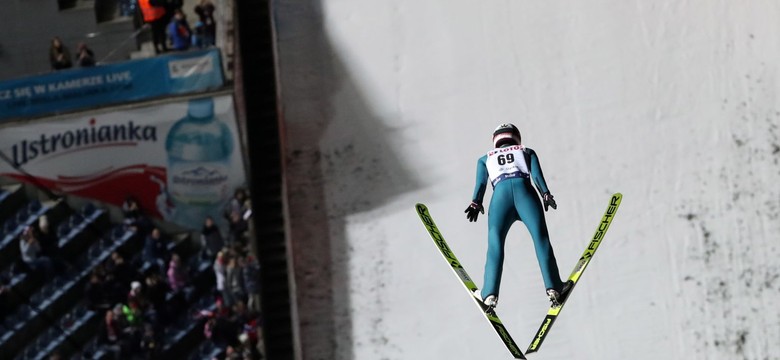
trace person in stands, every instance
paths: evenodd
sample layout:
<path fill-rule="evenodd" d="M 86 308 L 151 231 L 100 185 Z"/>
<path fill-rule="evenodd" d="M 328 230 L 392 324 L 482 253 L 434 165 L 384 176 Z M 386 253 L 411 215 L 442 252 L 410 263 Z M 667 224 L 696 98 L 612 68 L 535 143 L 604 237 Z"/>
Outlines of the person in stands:
<path fill-rule="evenodd" d="M 80 43 L 78 47 L 77 60 L 80 67 L 92 67 L 96 65 L 96 61 L 95 59 L 94 52 L 84 43 Z"/>
<path fill-rule="evenodd" d="M 199 17 L 200 22 L 202 25 L 202 40 L 200 44 L 201 47 L 215 46 L 216 30 L 216 23 L 214 17 L 215 6 L 213 4 L 210 0 L 201 0 L 199 4 L 195 6 L 194 11 Z"/>
<path fill-rule="evenodd" d="M 219 229 L 216 225 L 213 218 L 211 216 L 207 216 L 201 231 L 201 243 L 205 257 L 213 259 L 220 250 L 224 247 L 225 243 Z"/>
<path fill-rule="evenodd" d="M 53 70 L 60 70 L 65 69 L 73 67 L 72 66 L 71 56 L 68 50 L 64 45 L 59 37 L 54 37 L 51 42 L 50 51 L 50 62 Z"/>
<path fill-rule="evenodd" d="M 260 286 L 260 268 L 259 264 L 253 255 L 247 255 L 244 261 L 244 265 L 242 269 L 243 280 L 247 298 L 247 304 L 248 310 L 256 314 L 261 312 L 260 293 L 261 289 Z"/>
<path fill-rule="evenodd" d="M 20 239 L 20 249 L 21 259 L 27 267 L 37 274 L 48 277 L 53 276 L 54 272 L 53 264 L 49 258 L 41 255 L 41 246 L 34 229 L 32 226 L 28 226 L 24 231 Z"/>
<path fill-rule="evenodd" d="M 144 23 L 149 24 L 152 32 L 152 38 L 156 53 L 158 54 L 163 53 L 168 51 L 167 45 L 166 32 L 165 34 L 167 22 L 165 4 L 167 3 L 163 0 L 137 0 L 141 11 Z"/>
<path fill-rule="evenodd" d="M 150 234 L 146 237 L 142 254 L 142 260 L 152 266 L 154 270 L 160 273 L 164 273 L 166 268 L 165 265 L 169 258 L 168 250 L 162 237 L 160 230 L 154 227 Z"/>
<path fill-rule="evenodd" d="M 192 32 L 186 20 L 186 17 L 180 8 L 174 11 L 174 16 L 167 28 L 168 35 L 170 36 L 173 50 L 180 51 L 188 50 L 191 44 L 191 40 Z"/>
<path fill-rule="evenodd" d="M 187 271 L 186 267 L 183 265 L 181 259 L 177 253 L 172 254 L 167 273 L 168 278 L 168 282 L 170 286 L 173 291 L 180 291 L 184 289 L 188 284 Z"/>

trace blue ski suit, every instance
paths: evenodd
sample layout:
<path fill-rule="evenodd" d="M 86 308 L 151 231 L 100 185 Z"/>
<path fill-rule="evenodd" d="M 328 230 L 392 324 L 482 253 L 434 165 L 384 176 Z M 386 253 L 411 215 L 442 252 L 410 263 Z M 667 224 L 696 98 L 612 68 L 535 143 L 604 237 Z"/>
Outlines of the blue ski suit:
<path fill-rule="evenodd" d="M 548 191 L 536 152 L 520 145 L 511 145 L 491 150 L 477 161 L 477 169 L 476 184 L 472 200 L 478 204 L 482 203 L 488 180 L 494 186 L 488 213 L 488 247 L 484 278 L 484 284 L 481 294 L 483 299 L 492 294 L 498 296 L 503 267 L 505 238 L 513 223 L 519 220 L 525 224 L 533 240 L 538 261 L 546 288 L 561 289 L 563 285 L 549 237 L 541 202 L 532 185 L 532 179 L 541 195 Z"/>

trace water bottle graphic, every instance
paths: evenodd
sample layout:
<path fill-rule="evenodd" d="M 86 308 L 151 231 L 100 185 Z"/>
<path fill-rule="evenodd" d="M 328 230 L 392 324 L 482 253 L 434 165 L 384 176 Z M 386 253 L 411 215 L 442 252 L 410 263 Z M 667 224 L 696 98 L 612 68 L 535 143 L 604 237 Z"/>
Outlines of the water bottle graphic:
<path fill-rule="evenodd" d="M 167 188 L 173 207 L 171 220 L 179 224 L 193 228 L 199 228 L 206 216 L 218 214 L 222 204 L 230 197 L 230 162 L 234 147 L 231 132 L 227 125 L 217 119 L 214 114 L 214 102 L 212 98 L 193 99 L 188 103 L 188 114 L 173 125 L 166 139 L 166 148 L 168 161 L 167 174 Z"/>

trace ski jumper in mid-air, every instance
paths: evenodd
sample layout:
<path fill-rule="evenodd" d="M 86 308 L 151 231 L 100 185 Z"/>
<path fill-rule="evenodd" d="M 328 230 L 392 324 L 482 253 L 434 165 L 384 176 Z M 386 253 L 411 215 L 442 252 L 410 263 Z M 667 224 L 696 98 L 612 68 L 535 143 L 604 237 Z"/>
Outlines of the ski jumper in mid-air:
<path fill-rule="evenodd" d="M 494 148 L 478 160 L 476 184 L 471 204 L 466 210 L 467 218 L 472 222 L 476 221 L 479 213 L 485 213 L 482 204 L 488 180 L 494 188 L 489 206 L 488 221 L 488 247 L 484 278 L 484 285 L 481 293 L 475 294 L 486 306 L 495 307 L 497 303 L 504 259 L 504 248 L 506 236 L 513 223 L 519 220 L 525 224 L 533 240 L 537 257 L 548 296 L 553 305 L 561 304 L 571 287 L 571 282 L 564 283 L 560 277 L 558 267 L 550 241 L 542 207 L 543 202 L 545 212 L 550 207 L 557 209 L 555 201 L 546 185 L 538 158 L 534 151 L 521 145 L 520 131 L 513 124 L 502 124 L 493 133 Z M 534 189 L 532 181 L 542 196 L 541 202 Z"/>

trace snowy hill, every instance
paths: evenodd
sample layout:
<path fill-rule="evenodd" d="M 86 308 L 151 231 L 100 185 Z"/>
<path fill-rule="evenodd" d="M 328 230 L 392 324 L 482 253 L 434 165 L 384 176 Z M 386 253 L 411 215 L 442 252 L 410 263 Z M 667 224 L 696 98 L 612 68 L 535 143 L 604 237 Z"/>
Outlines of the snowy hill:
<path fill-rule="evenodd" d="M 413 210 L 414 202 L 425 202 L 459 258 L 481 287 L 486 247 L 486 218 L 470 224 L 463 213 L 473 190 L 477 158 L 490 148 L 490 133 L 499 123 L 512 122 L 521 129 L 524 144 L 536 150 L 559 209 L 545 214 L 562 274 L 568 274 L 593 232 L 612 192 L 623 192 L 623 203 L 606 239 L 536 359 L 778 359 L 780 352 L 780 261 L 780 127 L 780 21 L 780 3 L 747 1 L 563 2 L 430 0 L 409 1 L 293 0 L 275 3 L 275 10 L 286 137 L 287 177 L 301 343 L 305 359 L 495 359 L 510 358 L 438 254 Z M 548 307 L 530 236 L 520 223 L 510 230 L 499 311 L 512 336 L 525 347 Z"/>

